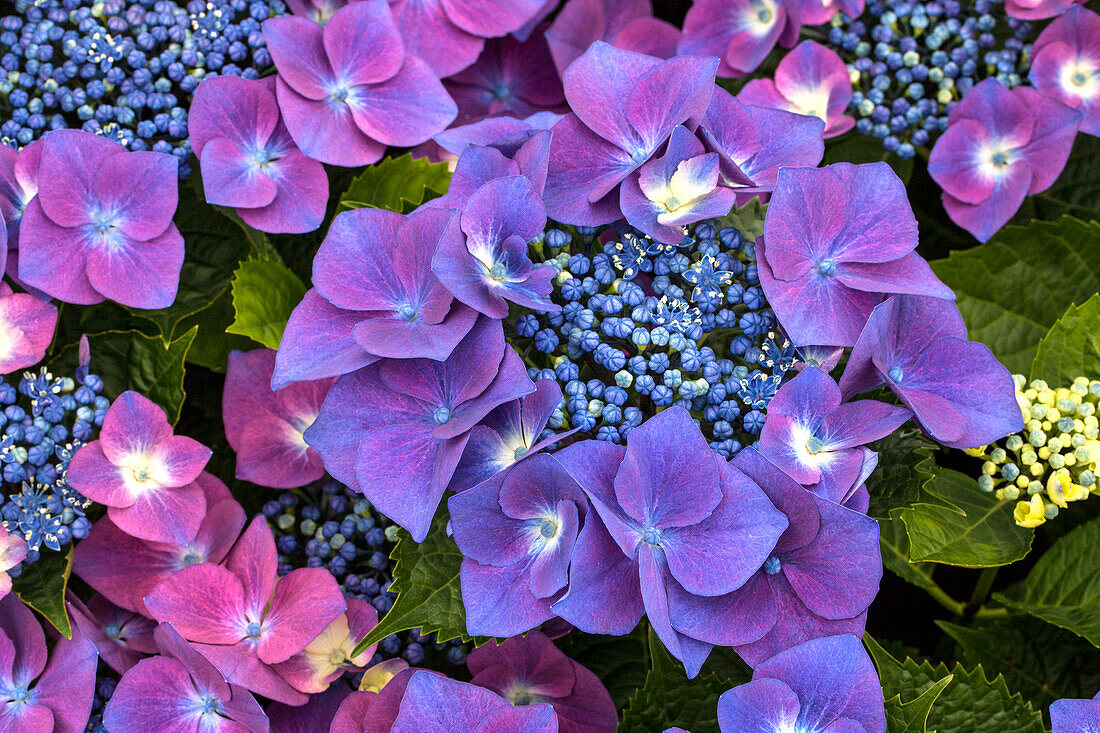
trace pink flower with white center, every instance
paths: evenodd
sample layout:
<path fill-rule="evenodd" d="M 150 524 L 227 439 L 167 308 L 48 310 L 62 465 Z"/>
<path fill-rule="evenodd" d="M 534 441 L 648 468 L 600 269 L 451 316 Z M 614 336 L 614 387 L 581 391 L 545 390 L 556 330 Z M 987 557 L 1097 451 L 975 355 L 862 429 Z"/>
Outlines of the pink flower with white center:
<path fill-rule="evenodd" d="M 800 19 L 803 25 L 820 25 L 829 22 L 839 11 L 855 19 L 862 14 L 865 6 L 865 0 L 800 0 Z"/>
<path fill-rule="evenodd" d="M 9 374 L 33 365 L 42 360 L 53 337 L 58 315 L 57 307 L 28 293 L 14 293 L 11 287 L 5 283 L 0 283 L 0 374 Z"/>
<path fill-rule="evenodd" d="M 11 569 L 20 564 L 27 555 L 28 547 L 24 538 L 17 534 L 9 534 L 4 528 L 0 526 L 0 598 L 5 597 L 12 589 L 12 579 L 6 571 Z"/>
<path fill-rule="evenodd" d="M 825 122 L 824 138 L 836 137 L 854 127 L 855 120 L 844 113 L 852 97 L 852 83 L 847 68 L 836 52 L 808 39 L 801 43 L 784 57 L 777 67 L 774 79 L 755 79 L 747 83 L 737 96 L 742 103 L 778 109 L 818 118 Z"/>
<path fill-rule="evenodd" d="M 301 651 L 286 661 L 274 666 L 275 671 L 295 688 L 308 694 L 315 694 L 323 692 L 349 669 L 362 669 L 369 665 L 378 644 L 370 645 L 357 655 L 353 653 L 355 647 L 378 622 L 377 610 L 370 604 L 359 599 L 347 599 L 348 610 L 333 621 Z"/>
<path fill-rule="evenodd" d="M 759 66 L 778 42 L 790 49 L 796 42 L 801 28 L 799 0 L 696 0 L 688 11 L 684 21 L 682 38 L 678 48 L 680 54 L 715 56 L 722 60 L 716 74 L 723 77 L 736 77 L 748 74 Z"/>
<path fill-rule="evenodd" d="M 1081 111 L 1085 115 L 1079 130 L 1092 135 L 1100 135 L 1100 14 L 1075 5 L 1045 28 L 1032 46 L 1030 80 L 1033 86 L 1041 92 Z"/>
<path fill-rule="evenodd" d="M 1031 21 L 1057 17 L 1065 12 L 1076 3 L 1084 4 L 1085 0 L 1005 0 L 1005 12 L 1011 17 Z"/>
<path fill-rule="evenodd" d="M 135 537 L 156 542 L 188 541 L 195 537 L 206 511 L 206 500 L 201 488 L 194 483 L 211 456 L 211 450 L 191 438 L 174 435 L 165 413 L 159 406 L 137 392 L 126 391 L 107 410 L 99 439 L 84 446 L 74 454 L 67 477 L 71 486 L 90 499 L 108 506 L 108 517 L 123 531 Z"/>

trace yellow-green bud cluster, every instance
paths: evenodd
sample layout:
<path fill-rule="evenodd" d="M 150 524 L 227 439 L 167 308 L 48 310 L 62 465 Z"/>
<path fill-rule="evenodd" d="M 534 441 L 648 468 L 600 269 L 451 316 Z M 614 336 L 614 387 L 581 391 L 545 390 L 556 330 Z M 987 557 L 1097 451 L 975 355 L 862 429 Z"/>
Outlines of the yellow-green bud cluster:
<path fill-rule="evenodd" d="M 1095 473 L 1100 465 L 1100 424 L 1097 413 L 1100 402 L 1100 381 L 1078 376 L 1069 387 L 1052 387 L 1042 380 L 1027 381 L 1022 375 L 1014 375 L 1017 399 L 1026 425 L 1021 433 L 1011 435 L 999 443 L 966 451 L 984 460 L 978 483 L 982 491 L 995 493 L 998 499 L 1017 502 L 1014 514 L 1017 525 L 1035 527 L 1054 517 L 1071 502 L 1083 500 L 1100 491 Z"/>

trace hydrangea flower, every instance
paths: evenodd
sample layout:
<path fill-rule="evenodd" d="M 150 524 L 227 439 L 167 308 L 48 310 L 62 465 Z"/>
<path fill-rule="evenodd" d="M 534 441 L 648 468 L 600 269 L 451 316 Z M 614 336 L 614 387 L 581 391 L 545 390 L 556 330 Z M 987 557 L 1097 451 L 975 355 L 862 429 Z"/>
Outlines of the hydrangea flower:
<path fill-rule="evenodd" d="M 468 147 L 493 147 L 516 165 L 513 174 L 518 173 L 526 174 L 540 193 L 545 182 L 545 160 L 549 150 L 550 128 L 565 115 L 542 110 L 520 120 L 509 116 L 492 117 L 467 125 L 455 126 L 433 137 L 433 141 L 447 154 L 453 156 L 458 161 L 453 175 L 459 175 L 463 165 L 460 157 Z M 539 152 L 535 157 L 542 160 L 534 166 L 527 165 L 532 152 Z M 520 169 L 516 157 L 524 164 L 526 171 Z M 542 168 L 541 183 L 535 171 Z M 473 172 L 467 171 L 467 177 L 474 181 Z M 440 199 L 434 199 L 428 203 L 438 205 Z"/>
<path fill-rule="evenodd" d="M 370 645 L 357 655 L 353 654 L 354 648 L 378 622 L 378 613 L 372 605 L 363 601 L 348 598 L 346 612 L 335 619 L 301 651 L 274 667 L 277 673 L 298 690 L 312 695 L 323 692 L 350 669 L 362 669 L 369 665 L 377 645 Z"/>
<path fill-rule="evenodd" d="M 326 24 L 336 12 L 348 4 L 349 0 L 285 0 L 287 7 L 293 14 L 307 18 L 322 26 Z"/>
<path fill-rule="evenodd" d="M 422 733 L 426 731 L 460 731 L 472 733 L 556 733 L 558 729 L 557 717 L 551 704 L 541 703 L 516 707 L 490 690 L 472 684 L 460 682 L 426 670 L 417 670 L 410 676 L 402 697 L 399 711 L 390 730 L 394 733 Z"/>
<path fill-rule="evenodd" d="M 18 276 L 23 282 L 64 302 L 93 305 L 107 299 L 136 308 L 152 309 L 168 307 L 175 299 L 184 253 L 183 238 L 172 222 L 178 199 L 177 161 L 172 156 L 151 152 L 131 152 L 118 143 L 84 131 L 55 130 L 44 138 L 38 170 L 38 193 L 27 206 L 20 223 Z"/>
<path fill-rule="evenodd" d="M 400 709 L 402 699 L 412 676 L 418 673 L 433 674 L 430 672 L 407 668 L 397 672 L 379 688 L 375 690 L 353 692 L 343 700 L 333 718 L 329 733 L 389 733 Z"/>
<path fill-rule="evenodd" d="M 1052 733 L 1093 733 L 1100 729 L 1097 727 L 1100 720 L 1100 692 L 1092 699 L 1060 699 L 1050 705 L 1050 716 L 1053 729 Z"/>
<path fill-rule="evenodd" d="M 834 731 L 848 733 L 883 733 L 887 730 L 882 690 L 874 666 L 857 637 L 847 634 L 811 640 L 777 655 L 755 667 L 751 682 L 724 693 L 718 702 L 718 721 L 722 733 L 786 733 L 790 731 Z"/>
<path fill-rule="evenodd" d="M 0 283 L 0 374 L 8 374 L 34 365 L 42 360 L 53 338 L 58 315 L 57 307 L 28 293 L 15 293 L 7 283 Z"/>
<path fill-rule="evenodd" d="M 9 594 L 12 588 L 12 579 L 7 571 L 20 565 L 26 557 L 28 552 L 28 547 L 25 539 L 18 534 L 10 533 L 0 526 L 0 598 Z"/>
<path fill-rule="evenodd" d="M 916 253 L 917 227 L 903 184 L 885 162 L 860 165 L 839 163 L 820 169 L 780 169 L 765 224 L 764 243 L 757 242 L 760 281 L 769 303 L 794 345 L 852 346 L 873 308 L 883 300 L 885 293 L 916 293 L 954 300 L 954 293 L 937 279 L 925 260 Z"/>
<path fill-rule="evenodd" d="M 716 645 L 734 646 L 739 656 L 754 667 L 773 655 L 810 639 L 844 633 L 861 635 L 865 627 L 867 610 L 877 593 L 882 573 L 878 523 L 869 517 L 841 506 L 826 498 L 806 491 L 753 448 L 745 448 L 733 460 L 732 464 L 760 486 L 790 523 L 765 562 L 742 587 L 726 595 L 681 600 L 686 591 L 675 589 L 670 595 L 670 603 L 680 610 L 672 615 L 672 623 L 683 632 Z"/>
<path fill-rule="evenodd" d="M 4 664 L 0 665 L 0 729 L 14 731 L 83 731 L 90 716 L 96 676 L 97 654 L 94 646 L 74 627 L 72 639 L 61 638 L 54 645 L 48 657 L 45 636 L 32 611 L 12 593 L 0 599 L 0 644 L 4 649 Z"/>
<path fill-rule="evenodd" d="M 42 151 L 42 142 L 39 140 L 17 151 L 6 145 L 0 145 L 0 216 L 3 220 L 3 235 L 6 240 L 6 254 L 4 262 L 9 277 L 17 275 L 17 259 L 20 223 L 27 206 L 37 193 L 38 188 L 37 177 Z"/>
<path fill-rule="evenodd" d="M 546 32 L 546 37 L 556 69 L 561 76 L 567 67 L 597 41 L 604 41 L 618 48 L 665 59 L 676 56 L 681 30 L 672 24 L 654 17 L 650 0 L 567 0 Z"/>
<path fill-rule="evenodd" d="M 683 23 L 683 35 L 678 48 L 679 53 L 715 56 L 722 60 L 717 70 L 718 76 L 731 77 L 742 76 L 755 70 L 778 42 L 789 49 L 796 43 L 800 32 L 800 4 L 798 0 L 696 0 L 688 11 Z"/>
<path fill-rule="evenodd" d="M 1009 16 L 1024 20 L 1039 20 L 1056 17 L 1062 15 L 1076 3 L 1081 3 L 1085 0 L 1005 0 L 1005 11 Z"/>
<path fill-rule="evenodd" d="M 158 542 L 189 541 L 195 537 L 206 511 L 204 492 L 195 482 L 213 452 L 191 438 L 174 435 L 163 409 L 139 393 L 128 391 L 120 395 L 108 410 L 98 439 L 82 447 L 73 457 L 67 476 L 68 482 L 83 495 L 108 507 L 108 516 L 117 527 L 137 538 Z"/>
<path fill-rule="evenodd" d="M 324 473 L 320 456 L 304 442 L 303 434 L 315 419 L 334 379 L 298 382 L 273 393 L 270 386 L 276 363 L 276 351 L 268 349 L 258 349 L 248 352 L 234 351 L 229 354 L 222 404 L 222 413 L 227 441 L 236 453 L 236 477 L 263 486 L 275 488 L 291 488 L 305 485 L 320 478 Z"/>
<path fill-rule="evenodd" d="M 281 118 L 277 103 L 274 77 L 253 81 L 233 76 L 217 76 L 204 81 L 196 91 L 189 115 L 190 142 L 200 164 L 206 201 L 213 204 L 232 207 L 246 224 L 264 232 L 301 233 L 317 229 L 324 218 L 328 192 L 328 179 L 322 164 L 305 156 L 295 144 Z"/>
<path fill-rule="evenodd" d="M 271 387 L 279 391 L 294 381 L 315 380 L 350 373 L 383 357 L 445 360 L 473 326 L 478 314 L 457 301 L 431 271 L 431 257 L 442 241 L 453 240 L 460 246 L 463 241 L 457 211 L 424 207 L 407 216 L 379 209 L 360 208 L 337 215 L 313 262 L 314 286 L 292 313 L 276 358 Z"/>
<path fill-rule="evenodd" d="M 152 635 L 157 624 L 150 619 L 134 612 L 118 607 L 99 594 L 95 594 L 84 604 L 74 597 L 67 599 L 72 619 L 86 638 L 95 646 L 101 660 L 119 675 L 123 674 L 147 655 L 156 653 L 157 649 Z"/>
<path fill-rule="evenodd" d="M 627 634 L 645 613 L 665 648 L 684 663 L 689 678 L 697 674 L 713 645 L 679 630 L 674 620 L 681 615 L 701 614 L 707 598 L 736 591 L 764 564 L 788 522 L 750 478 L 710 450 L 687 410 L 673 405 L 630 432 L 626 449 L 603 441 L 582 441 L 554 454 L 587 494 L 596 512 L 589 512 L 571 561 L 568 592 L 552 608 L 556 614 L 587 633 Z"/>
<path fill-rule="evenodd" d="M 966 341 L 966 328 L 955 304 L 941 299 L 902 295 L 892 297 L 874 309 L 853 349 L 840 382 L 841 392 L 847 397 L 885 383 L 914 414 L 916 422 L 930 437 L 947 446 L 958 448 L 982 446 L 1023 429 L 1023 419 L 1015 397 L 1015 386 L 1012 377 L 984 344 Z"/>
<path fill-rule="evenodd" d="M 176 538 L 168 543 L 152 542 L 136 538 L 120 529 L 107 515 L 94 524 L 87 538 L 76 544 L 73 563 L 73 572 L 114 604 L 128 610 L 150 616 L 142 600 L 155 586 L 182 568 L 199 563 L 221 563 L 238 537 L 246 521 L 245 512 L 222 482 L 205 471 L 195 481 L 205 496 L 206 513 L 193 539 Z"/>
<path fill-rule="evenodd" d="M 1074 5 L 1043 30 L 1032 46 L 1030 81 L 1038 91 L 1082 112 L 1084 116 L 1080 126 L 1080 131 L 1093 135 L 1100 135 L 1100 15 L 1079 5 Z"/>
<path fill-rule="evenodd" d="M 928 166 L 929 174 L 943 188 L 942 201 L 952 220 L 981 241 L 986 241 L 1014 215 L 1026 196 L 1038 193 L 1052 185 L 1066 164 L 1079 125 L 1083 117 L 1082 112 L 1026 86 L 1008 90 L 995 80 L 987 79 L 971 89 L 949 114 L 949 126 L 932 149 Z"/>
<path fill-rule="evenodd" d="M 765 457 L 797 482 L 817 494 L 838 503 L 846 502 L 857 487 L 866 458 L 861 447 L 892 433 L 910 418 L 911 414 L 908 409 L 872 400 L 864 400 L 841 404 L 841 390 L 829 375 L 817 367 L 810 366 L 780 388 L 769 404 L 767 419 L 761 432 L 758 447 Z"/>
<path fill-rule="evenodd" d="M 187 643 L 170 624 L 160 624 L 154 633 L 160 654 L 144 659 L 123 675 L 105 709 L 103 722 L 111 731 L 119 733 L 145 733 L 149 731 L 176 731 L 199 730 L 212 733 L 269 733 L 269 722 L 261 707 L 247 690 L 235 684 L 230 684 L 202 654 Z"/>
<path fill-rule="evenodd" d="M 321 162 L 343 166 L 362 166 L 378 161 L 388 145 L 409 146 L 420 144 L 453 122 L 457 109 L 434 73 L 419 58 L 406 51 L 386 0 L 366 0 L 349 4 L 334 14 L 324 27 L 302 17 L 275 17 L 263 22 L 263 33 L 278 72 L 277 95 L 279 108 L 291 137 L 305 155 Z"/>
<path fill-rule="evenodd" d="M 554 125 L 544 199 L 549 217 L 567 224 L 600 225 L 622 218 L 616 189 L 623 180 L 651 157 L 666 142 L 676 126 L 702 116 L 713 92 L 716 59 L 683 55 L 666 61 L 642 54 L 619 49 L 598 40 L 563 73 L 565 95 L 573 112 Z"/>
<path fill-rule="evenodd" d="M 535 390 L 518 355 L 505 343 L 500 323 L 480 316 L 473 329 L 444 362 L 422 359 L 386 360 L 341 378 L 332 388 L 315 423 L 306 432 L 306 441 L 319 452 L 331 476 L 365 495 L 377 509 L 409 531 L 415 541 L 423 541 L 441 497 L 452 476 L 472 428 L 494 408 Z"/>
<path fill-rule="evenodd" d="M 738 99 L 745 104 L 781 109 L 807 116 L 817 117 L 825 122 L 824 138 L 831 138 L 842 134 L 854 127 L 855 119 L 844 114 L 852 97 L 852 85 L 847 67 L 834 51 L 813 41 L 808 40 L 801 43 L 785 55 L 776 68 L 774 79 L 754 79 L 748 82 L 738 94 Z"/>
<path fill-rule="evenodd" d="M 277 576 L 277 553 L 271 530 L 261 516 L 252 521 L 221 566 L 205 562 L 184 567 L 159 584 L 143 600 L 156 621 L 170 624 L 222 673 L 227 681 L 286 704 L 303 704 L 308 698 L 283 679 L 272 666 L 286 661 L 301 651 L 346 609 L 346 603 L 332 575 L 324 568 L 297 568 L 281 578 Z"/>
<path fill-rule="evenodd" d="M 498 644 L 495 640 L 475 649 L 467 658 L 467 664 L 472 676 L 472 684 L 490 689 L 515 706 L 549 703 L 557 714 L 559 733 L 612 733 L 617 728 L 618 716 L 614 703 L 603 684 L 595 674 L 560 651 L 543 632 L 535 631 Z"/>
<path fill-rule="evenodd" d="M 800 4 L 799 19 L 803 25 L 812 26 L 821 25 L 829 22 L 839 12 L 851 18 L 857 18 L 864 12 L 865 0 L 801 0 Z"/>
<path fill-rule="evenodd" d="M 520 463 L 473 488 L 451 497 L 448 503 L 453 536 L 463 556 L 460 577 L 468 634 L 504 638 L 523 633 L 552 618 L 551 605 L 566 587 L 570 557 L 588 506 L 580 487 L 551 455 L 540 454 Z"/>
<path fill-rule="evenodd" d="M 281 703 L 270 703 L 265 710 L 269 720 L 271 729 L 280 733 L 331 733 L 330 729 L 336 714 L 343 702 L 352 694 L 369 695 L 369 693 L 353 693 L 352 688 L 346 684 L 338 683 L 332 685 L 325 691 L 311 696 L 306 704 L 294 706 Z"/>

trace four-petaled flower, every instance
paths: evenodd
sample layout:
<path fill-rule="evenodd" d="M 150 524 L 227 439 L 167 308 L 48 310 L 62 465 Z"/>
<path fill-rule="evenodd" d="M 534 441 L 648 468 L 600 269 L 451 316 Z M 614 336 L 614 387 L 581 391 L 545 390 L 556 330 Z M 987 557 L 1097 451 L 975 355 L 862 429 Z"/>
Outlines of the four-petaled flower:
<path fill-rule="evenodd" d="M 799 0 L 696 0 L 689 9 L 684 21 L 682 38 L 678 48 L 679 53 L 715 56 L 722 60 L 717 70 L 718 76 L 733 77 L 745 75 L 756 69 L 778 43 L 789 48 L 797 42 L 801 26 L 799 18 Z"/>
<path fill-rule="evenodd" d="M 1032 46 L 1030 80 L 1036 89 L 1044 94 L 1080 110 L 1084 116 L 1080 126 L 1080 131 L 1093 135 L 1100 135 L 1100 15 L 1079 5 L 1075 5 L 1045 28 Z"/>

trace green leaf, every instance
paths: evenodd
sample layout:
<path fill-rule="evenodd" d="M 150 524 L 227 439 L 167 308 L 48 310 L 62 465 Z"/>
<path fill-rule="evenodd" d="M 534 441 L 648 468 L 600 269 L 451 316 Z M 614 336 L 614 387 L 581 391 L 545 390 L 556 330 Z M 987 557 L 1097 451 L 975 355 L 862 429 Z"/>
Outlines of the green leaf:
<path fill-rule="evenodd" d="M 718 733 L 716 712 L 718 699 L 731 686 L 715 674 L 701 674 L 691 681 L 687 678 L 682 665 L 668 654 L 651 628 L 648 635 L 651 664 L 644 686 L 638 690 L 625 709 L 618 733 L 642 733 L 659 732 L 671 727 L 677 727 L 696 733 Z"/>
<path fill-rule="evenodd" d="M 462 555 L 452 538 L 447 535 L 446 528 L 448 514 L 444 503 L 440 508 L 423 543 L 417 544 L 404 529 L 398 533 L 399 538 L 390 555 L 394 563 L 391 591 L 398 594 L 393 606 L 356 647 L 355 656 L 371 644 L 377 643 L 389 635 L 418 627 L 422 634 L 436 633 L 440 642 L 460 637 L 463 641 L 474 640 L 476 646 L 484 643 L 488 639 L 468 635 L 466 631 L 466 617 L 461 595 L 459 575 Z"/>
<path fill-rule="evenodd" d="M 721 227 L 731 226 L 740 231 L 747 241 L 752 241 L 763 235 L 767 209 L 766 205 L 761 203 L 759 198 L 753 198 L 742 207 L 733 209 L 729 214 L 719 220 Z"/>
<path fill-rule="evenodd" d="M 997 567 L 1022 559 L 1030 550 L 1034 532 L 1015 523 L 1013 516 L 1013 503 L 999 500 L 991 493 L 982 492 L 973 478 L 957 471 L 942 469 L 924 487 L 925 493 L 944 504 L 917 503 L 897 513 L 905 525 L 910 544 L 910 560 L 917 562 L 932 562 L 972 568 Z"/>
<path fill-rule="evenodd" d="M 901 663 L 883 649 L 870 635 L 864 634 L 864 641 L 878 669 L 885 700 L 897 698 L 901 708 L 920 699 L 945 679 L 950 678 L 931 706 L 926 723 L 927 729 L 941 733 L 1045 733 L 1041 714 L 1019 695 L 1010 693 L 1003 676 L 998 675 L 990 681 L 980 665 L 969 671 L 959 663 L 951 669 L 941 663 L 933 667 L 928 661 L 918 662 L 908 658 Z M 890 728 L 889 733 L 908 730 Z"/>
<path fill-rule="evenodd" d="M 900 694 L 884 701 L 887 723 L 887 733 L 936 733 L 927 731 L 927 722 L 932 706 L 953 679 L 953 675 L 949 675 L 927 687 L 919 696 L 903 704 Z"/>
<path fill-rule="evenodd" d="M 287 322 L 293 310 L 305 294 L 306 288 L 294 273 L 279 261 L 271 259 L 249 259 L 242 263 L 233 276 L 232 297 L 235 316 L 233 323 L 225 330 L 229 333 L 245 336 L 269 348 L 277 349 Z"/>
<path fill-rule="evenodd" d="M 985 244 L 965 251 L 954 252 L 946 259 L 933 262 L 932 266 L 937 275 L 957 293 L 959 307 L 972 339 L 985 343 L 1010 371 L 1023 374 L 1030 369 L 1039 341 L 1072 303 L 1082 303 L 1100 290 L 1100 222 L 1087 223 L 1066 216 L 1057 222 L 1036 221 L 1024 227 L 1007 226 Z"/>
<path fill-rule="evenodd" d="M 995 599 L 1054 625 L 1068 630 L 1086 639 L 1095 646 L 1100 647 L 1100 518 L 1077 528 L 1053 544 L 1041 557 L 1012 597 L 1002 594 L 994 594 Z"/>
<path fill-rule="evenodd" d="M 427 158 L 413 158 L 410 152 L 399 157 L 388 158 L 368 167 L 356 178 L 341 196 L 337 212 L 366 207 L 383 209 L 401 213 L 408 213 L 424 202 L 444 194 L 449 188 L 451 173 L 446 163 L 430 163 Z"/>
<path fill-rule="evenodd" d="M 884 566 L 904 580 L 926 590 L 934 590 L 938 588 L 932 577 L 933 563 L 915 563 L 911 561 L 909 539 L 902 522 L 896 518 L 878 520 L 880 525 L 880 547 Z M 897 509 L 895 515 L 901 512 Z"/>
<path fill-rule="evenodd" d="M 649 668 L 645 625 L 639 625 L 631 634 L 623 636 L 607 636 L 572 632 L 554 642 L 558 648 L 570 658 L 592 671 L 601 681 L 607 689 L 615 703 L 616 709 L 621 711 L 636 691 L 644 685 Z"/>
<path fill-rule="evenodd" d="M 878 465 L 865 482 L 870 496 L 869 515 L 878 518 L 887 518 L 891 509 L 910 505 L 921 499 L 923 486 L 932 478 L 934 444 L 915 427 L 909 427 L 897 431 L 886 437 L 872 443 L 869 447 L 878 453 Z"/>
<path fill-rule="evenodd" d="M 1036 196 L 1029 196 L 1013 218 L 1013 222 L 1035 219 L 1054 220 L 1064 215 L 1070 215 L 1085 219 L 1095 220 L 1100 218 L 1100 170 L 1095 163 L 1100 155 L 1100 137 L 1082 134 L 1077 136 L 1067 163 L 1052 186 Z"/>
<path fill-rule="evenodd" d="M 255 343 L 250 339 L 239 335 L 227 333 L 226 329 L 232 324 L 235 316 L 230 288 L 227 289 L 207 308 L 183 319 L 177 325 L 177 330 L 185 331 L 193 327 L 198 329 L 195 339 L 187 354 L 187 362 L 201 366 L 220 373 L 226 373 L 228 356 L 232 350 L 249 350 L 255 348 Z M 220 425 L 220 419 L 216 422 Z"/>
<path fill-rule="evenodd" d="M 61 553 L 42 548 L 39 559 L 33 563 L 25 564 L 19 578 L 12 578 L 12 589 L 22 602 L 43 616 L 51 625 L 67 638 L 73 637 L 65 599 L 65 595 L 72 568 L 73 550 L 71 544 L 67 552 Z"/>
<path fill-rule="evenodd" d="M 1040 342 L 1036 356 L 1031 367 L 1030 379 L 1043 379 L 1055 386 L 1069 385 L 1078 376 L 1092 377 L 1100 375 L 1100 293 L 1094 295 L 1081 306 L 1071 305 Z"/>
<path fill-rule="evenodd" d="M 854 133 L 849 136 L 827 141 L 822 166 L 840 162 L 848 162 L 858 164 L 863 164 L 883 161 L 887 162 L 904 184 L 908 183 L 913 171 L 914 159 L 905 159 L 895 154 L 887 153 L 882 146 L 881 140 L 867 135 Z"/>

